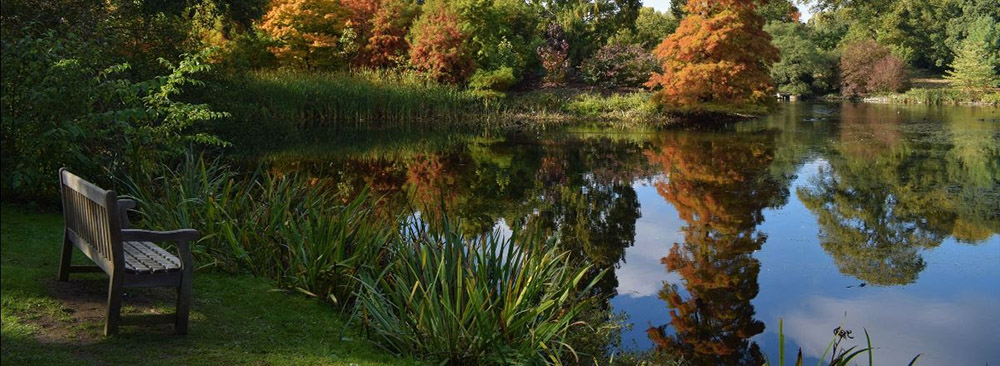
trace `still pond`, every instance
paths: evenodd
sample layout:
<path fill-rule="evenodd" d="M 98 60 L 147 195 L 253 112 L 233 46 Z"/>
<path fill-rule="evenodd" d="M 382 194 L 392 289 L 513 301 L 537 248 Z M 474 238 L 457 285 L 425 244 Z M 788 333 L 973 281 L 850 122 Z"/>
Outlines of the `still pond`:
<path fill-rule="evenodd" d="M 351 192 L 369 184 L 379 195 L 404 197 L 416 206 L 445 208 L 450 215 L 461 217 L 464 232 L 482 233 L 526 225 L 545 228 L 578 258 L 608 271 L 595 292 L 611 296 L 609 308 L 625 316 L 633 326 L 621 334 L 622 349 L 659 349 L 701 364 L 760 364 L 763 359 L 777 360 L 779 318 L 783 319 L 788 358 L 800 347 L 807 361 L 815 362 L 824 352 L 838 324 L 854 332 L 853 344 L 863 344 L 865 328 L 872 336 L 877 364 L 903 365 L 919 353 L 921 365 L 1000 365 L 1000 108 L 895 106 L 846 103 L 791 103 L 770 116 L 714 130 L 521 132 L 500 135 L 387 132 L 363 138 L 351 136 L 317 137 L 263 156 L 269 169 L 280 172 L 301 171 Z"/>

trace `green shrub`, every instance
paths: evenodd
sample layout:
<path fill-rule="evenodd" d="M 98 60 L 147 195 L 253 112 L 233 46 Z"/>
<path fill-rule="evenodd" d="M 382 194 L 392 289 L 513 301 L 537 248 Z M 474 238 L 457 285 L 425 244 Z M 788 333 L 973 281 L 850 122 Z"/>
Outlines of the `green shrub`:
<path fill-rule="evenodd" d="M 505 66 L 495 70 L 485 71 L 481 69 L 476 71 L 469 80 L 469 87 L 475 90 L 488 90 L 490 91 L 505 92 L 517 82 L 513 68 Z"/>
<path fill-rule="evenodd" d="M 639 87 L 648 80 L 657 67 L 657 63 L 653 55 L 637 45 L 630 45 L 613 43 L 603 47 L 592 56 L 581 64 L 580 69 L 582 79 L 589 84 L 602 86 L 606 88 L 627 87 Z"/>
<path fill-rule="evenodd" d="M 3 40 L 2 67 L 2 88 L 3 190 L 4 196 L 40 200 L 53 200 L 57 197 L 55 179 L 57 169 L 63 166 L 92 179 L 103 175 L 105 169 L 115 172 L 145 168 L 180 157 L 184 148 L 191 144 L 224 145 L 224 141 L 201 131 L 199 125 L 208 120 L 220 118 L 226 114 L 211 111 L 207 105 L 186 103 L 176 100 L 183 87 L 201 83 L 192 76 L 209 70 L 201 55 L 187 56 L 176 65 L 161 59 L 169 74 L 141 82 L 133 82 L 121 76 L 130 68 L 128 64 L 107 66 L 96 63 L 95 45 L 72 36 L 58 35 L 50 32 L 40 37 L 29 36 Z"/>

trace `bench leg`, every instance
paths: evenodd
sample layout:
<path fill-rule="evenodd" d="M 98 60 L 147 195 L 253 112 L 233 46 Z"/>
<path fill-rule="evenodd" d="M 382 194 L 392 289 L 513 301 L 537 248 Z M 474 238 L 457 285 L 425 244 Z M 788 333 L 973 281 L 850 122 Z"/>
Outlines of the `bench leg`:
<path fill-rule="evenodd" d="M 175 332 L 182 335 L 187 334 L 190 309 L 190 299 L 193 280 L 193 271 L 186 268 L 181 280 L 181 285 L 177 287 L 177 298 L 175 314 Z"/>
<path fill-rule="evenodd" d="M 70 265 L 72 254 L 73 246 L 69 238 L 64 229 L 64 239 L 62 249 L 58 276 L 58 280 L 63 282 L 68 281 L 69 277 L 70 269 Z"/>
<path fill-rule="evenodd" d="M 105 336 L 115 335 L 118 331 L 118 327 L 120 323 L 123 290 L 120 275 L 112 275 L 109 284 L 106 323 L 104 332 Z"/>

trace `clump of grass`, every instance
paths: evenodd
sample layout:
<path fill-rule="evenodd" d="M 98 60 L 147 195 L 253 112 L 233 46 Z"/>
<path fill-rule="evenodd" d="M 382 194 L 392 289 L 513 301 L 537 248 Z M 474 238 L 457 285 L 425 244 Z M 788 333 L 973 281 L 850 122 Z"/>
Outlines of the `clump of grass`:
<path fill-rule="evenodd" d="M 887 103 L 910 104 L 947 105 L 1000 105 L 1000 91 L 995 90 L 977 91 L 965 91 L 953 88 L 912 88 L 904 93 L 890 94 L 882 97 Z M 875 100 L 880 99 L 876 96 Z"/>
<path fill-rule="evenodd" d="M 403 238 L 394 249 L 388 266 L 380 273 L 362 276 L 356 311 L 376 343 L 396 354 L 420 356 L 450 364 L 518 364 L 557 363 L 564 358 L 578 356 L 566 342 L 572 328 L 587 326 L 579 320 L 591 304 L 583 297 L 600 276 L 587 283 L 582 283 L 588 268 L 579 268 L 571 263 L 566 253 L 534 232 L 522 231 L 504 239 L 498 232 L 480 237 L 466 237 L 445 219 L 435 230 L 424 224 L 415 224 L 406 229 Z"/>
<path fill-rule="evenodd" d="M 291 289 L 347 306 L 360 285 L 356 279 L 360 271 L 376 268 L 383 251 L 397 234 L 394 230 L 393 219 L 380 216 L 374 210 L 373 200 L 366 190 L 345 204 L 328 189 L 297 175 L 278 175 L 260 171 L 243 177 L 217 162 L 208 162 L 190 157 L 178 168 L 156 173 L 147 173 L 138 178 L 125 180 L 128 191 L 139 203 L 139 211 L 142 215 L 141 226 L 153 229 L 168 229 L 180 227 L 194 227 L 206 234 L 192 249 L 201 264 L 229 271 L 243 271 L 274 279 L 280 287 Z"/>

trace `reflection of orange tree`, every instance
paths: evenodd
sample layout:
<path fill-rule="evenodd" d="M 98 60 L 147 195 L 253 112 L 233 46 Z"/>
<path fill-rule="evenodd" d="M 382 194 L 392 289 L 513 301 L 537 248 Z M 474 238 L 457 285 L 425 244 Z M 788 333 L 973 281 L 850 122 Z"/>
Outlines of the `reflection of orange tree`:
<path fill-rule="evenodd" d="M 411 158 L 407 165 L 407 182 L 412 195 L 412 201 L 416 207 L 426 214 L 440 214 L 443 207 L 448 212 L 454 212 L 460 200 L 466 196 L 463 192 L 463 184 L 459 184 L 462 179 L 462 172 L 458 171 L 460 167 L 469 164 L 462 164 L 461 160 L 469 160 L 459 154 L 436 153 L 434 154 L 424 154 Z"/>
<path fill-rule="evenodd" d="M 646 332 L 660 351 L 689 360 L 696 364 L 763 364 L 763 357 L 758 346 L 748 339 L 764 331 L 764 323 L 754 319 L 755 310 L 750 302 L 758 293 L 759 262 L 751 255 L 766 241 L 766 236 L 756 231 L 756 226 L 763 221 L 762 209 L 782 203 L 787 196 L 786 188 L 769 174 L 769 165 L 774 157 L 773 138 L 765 134 L 712 135 L 708 134 L 668 134 L 657 139 L 653 150 L 647 151 L 647 158 L 662 167 L 664 176 L 655 183 L 658 192 L 673 205 L 687 224 L 684 229 L 685 243 L 672 246 L 668 256 L 662 259 L 668 270 L 679 274 L 687 293 L 687 299 L 676 284 L 666 284 L 659 295 L 671 309 L 671 322 L 667 325 L 651 328 Z M 667 327 L 673 327 L 674 334 L 668 334 Z"/>

